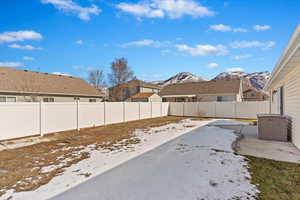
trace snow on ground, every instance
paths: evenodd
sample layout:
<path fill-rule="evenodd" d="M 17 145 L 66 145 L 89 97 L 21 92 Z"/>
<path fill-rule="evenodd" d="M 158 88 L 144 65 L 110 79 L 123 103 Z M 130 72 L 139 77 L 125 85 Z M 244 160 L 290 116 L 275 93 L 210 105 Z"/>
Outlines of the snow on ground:
<path fill-rule="evenodd" d="M 142 141 L 140 143 L 131 145 L 114 151 L 104 150 L 95 150 L 94 145 L 90 145 L 80 152 L 90 152 L 90 158 L 83 160 L 78 163 L 66 168 L 62 174 L 53 178 L 49 183 L 33 191 L 14 193 L 14 191 L 9 191 L 0 198 L 6 199 L 8 197 L 12 196 L 12 199 L 32 200 L 33 199 L 47 199 L 62 192 L 104 172 L 117 166 L 135 157 L 153 149 L 158 146 L 169 141 L 194 129 L 208 124 L 213 121 L 205 121 L 191 120 L 187 119 L 182 121 L 179 123 L 172 123 L 167 125 L 144 130 L 136 130 L 134 135 Z M 58 166 L 48 166 L 42 171 L 50 171 L 56 168 Z"/>

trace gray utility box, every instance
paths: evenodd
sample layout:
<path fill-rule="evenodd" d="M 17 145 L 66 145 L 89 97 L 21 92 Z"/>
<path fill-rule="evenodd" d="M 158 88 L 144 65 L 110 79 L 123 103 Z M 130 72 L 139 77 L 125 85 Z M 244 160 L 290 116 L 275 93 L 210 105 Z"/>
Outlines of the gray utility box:
<path fill-rule="evenodd" d="M 290 141 L 291 139 L 291 133 L 292 127 L 291 117 L 287 116 L 288 115 L 272 114 L 259 114 L 257 115 L 258 119 L 258 138 L 261 139 L 269 140 L 282 141 Z"/>

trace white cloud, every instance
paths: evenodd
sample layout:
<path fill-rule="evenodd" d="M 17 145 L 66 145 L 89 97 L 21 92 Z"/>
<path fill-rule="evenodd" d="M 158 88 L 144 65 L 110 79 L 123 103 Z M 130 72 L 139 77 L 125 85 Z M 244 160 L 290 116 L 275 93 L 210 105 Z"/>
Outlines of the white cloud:
<path fill-rule="evenodd" d="M 83 7 L 79 5 L 72 0 L 41 0 L 42 3 L 47 4 L 51 4 L 56 8 L 64 12 L 69 13 L 73 13 L 77 15 L 81 20 L 85 20 L 86 21 L 90 20 L 90 16 L 93 15 L 99 15 L 99 14 L 101 11 L 101 9 L 97 7 L 97 6 L 93 4 L 89 7 Z"/>
<path fill-rule="evenodd" d="M 18 41 L 33 40 L 41 40 L 43 38 L 41 34 L 31 30 L 26 30 L 22 31 L 6 32 L 0 33 L 0 42 L 14 42 Z"/>
<path fill-rule="evenodd" d="M 38 47 L 34 47 L 30 45 L 25 45 L 11 44 L 12 45 L 8 45 L 8 47 L 17 49 L 28 50 L 40 50 L 43 48 Z"/>
<path fill-rule="evenodd" d="M 210 28 L 211 30 L 223 32 L 230 32 L 228 31 L 237 32 L 247 32 L 247 29 L 241 28 L 237 27 L 239 28 L 234 28 L 230 26 L 222 24 L 214 24 L 216 25 L 211 25 Z"/>
<path fill-rule="evenodd" d="M 263 49 L 269 49 L 275 46 L 277 44 L 273 41 L 263 42 L 257 41 L 253 40 L 255 41 L 236 41 L 231 43 L 230 46 L 233 48 L 246 48 L 257 47 L 261 47 Z"/>
<path fill-rule="evenodd" d="M 245 55 L 240 55 L 232 56 L 231 58 L 234 60 L 239 60 L 249 58 L 253 56 L 250 54 L 243 54 Z"/>
<path fill-rule="evenodd" d="M 0 62 L 0 67 L 23 67 L 23 64 L 19 62 Z"/>
<path fill-rule="evenodd" d="M 213 56 L 226 55 L 228 52 L 227 47 L 223 45 L 215 45 L 217 46 L 209 45 L 196 45 L 195 47 L 191 47 L 187 45 L 183 44 L 184 45 L 176 45 L 177 50 L 182 52 L 186 52 L 191 55 L 194 56 L 202 56 L 215 55 Z"/>
<path fill-rule="evenodd" d="M 83 41 L 82 40 L 78 40 L 74 42 L 77 44 L 80 45 L 84 44 L 83 43 Z"/>
<path fill-rule="evenodd" d="M 237 68 L 239 67 L 235 68 L 227 68 L 226 71 L 231 72 L 242 72 L 245 70 L 242 68 Z"/>
<path fill-rule="evenodd" d="M 33 57 L 23 56 L 23 58 L 21 59 L 26 60 L 34 60 L 34 58 Z"/>
<path fill-rule="evenodd" d="M 67 76 L 71 76 L 71 75 L 67 73 L 58 72 L 54 72 L 51 74 L 58 75 Z"/>
<path fill-rule="evenodd" d="M 156 18 L 164 18 L 177 19 L 183 17 L 184 15 L 188 15 L 196 18 L 199 17 L 211 16 L 214 15 L 214 12 L 203 6 L 196 1 L 192 0 L 148 0 L 144 1 L 141 1 L 135 4 L 133 3 L 127 3 L 121 2 L 115 6 L 125 12 L 129 13 L 137 17 Z"/>
<path fill-rule="evenodd" d="M 210 68 L 217 68 L 219 65 L 216 63 L 209 63 L 208 66 Z"/>
<path fill-rule="evenodd" d="M 164 46 L 165 46 L 170 43 L 168 42 L 163 42 L 157 41 L 147 39 L 136 41 L 135 41 L 127 43 L 121 45 L 122 47 L 135 46 L 148 46 L 158 48 Z"/>
<path fill-rule="evenodd" d="M 229 26 L 221 24 L 216 24 L 218 25 L 211 25 L 210 28 L 211 29 L 215 31 L 222 31 L 223 32 L 230 31 L 233 29 Z"/>
<path fill-rule="evenodd" d="M 96 68 L 85 66 L 81 66 L 77 65 L 79 66 L 73 66 L 72 69 L 77 70 L 81 70 L 88 71 L 93 70 Z"/>
<path fill-rule="evenodd" d="M 272 27 L 269 25 L 255 25 L 254 24 L 253 29 L 257 31 L 263 31 L 268 30 Z"/>
<path fill-rule="evenodd" d="M 165 54 L 170 53 L 170 50 L 166 49 L 160 51 L 162 52 L 160 53 Z"/>
<path fill-rule="evenodd" d="M 248 30 L 243 28 L 233 28 L 233 30 L 232 28 L 233 32 L 248 32 Z"/>

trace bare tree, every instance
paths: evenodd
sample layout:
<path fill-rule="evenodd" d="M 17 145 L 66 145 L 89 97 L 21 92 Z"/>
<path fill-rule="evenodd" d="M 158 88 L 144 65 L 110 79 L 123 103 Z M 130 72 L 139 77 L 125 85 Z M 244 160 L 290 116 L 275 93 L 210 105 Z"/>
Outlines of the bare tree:
<path fill-rule="evenodd" d="M 96 89 L 97 88 L 101 85 L 104 85 L 105 83 L 104 78 L 104 74 L 102 70 L 92 70 L 88 72 L 88 79 L 89 83 L 93 85 Z"/>
<path fill-rule="evenodd" d="M 127 59 L 123 58 L 118 58 L 120 59 L 114 59 L 116 60 L 112 62 L 111 67 L 111 73 L 107 75 L 112 86 L 117 85 L 126 82 L 133 79 L 134 78 L 134 74 L 133 72 L 128 65 L 128 63 Z"/>

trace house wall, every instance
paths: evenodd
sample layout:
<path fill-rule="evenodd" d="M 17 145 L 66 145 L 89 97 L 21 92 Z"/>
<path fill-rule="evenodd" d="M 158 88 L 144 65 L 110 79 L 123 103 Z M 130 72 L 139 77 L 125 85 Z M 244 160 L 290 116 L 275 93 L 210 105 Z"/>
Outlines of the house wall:
<path fill-rule="evenodd" d="M 42 100 L 42 102 L 44 98 L 54 98 L 54 102 L 74 102 L 77 101 L 73 98 L 75 97 L 68 97 L 50 96 L 39 96 L 33 97 L 29 96 L 17 95 L 0 94 L 0 97 L 16 97 L 16 102 L 38 102 Z M 96 99 L 96 102 L 101 102 L 102 100 L 102 98 L 92 98 L 80 97 L 80 102 L 89 102 L 90 99 Z"/>
<path fill-rule="evenodd" d="M 239 95 L 233 94 L 199 94 L 195 96 L 197 97 L 196 98 L 190 97 L 180 97 L 176 99 L 175 97 L 170 97 L 164 98 L 162 99 L 166 102 L 179 102 L 179 99 L 184 99 L 184 102 L 215 102 L 218 100 L 218 96 L 220 96 L 222 97 L 222 101 L 238 101 L 239 97 Z"/>
<path fill-rule="evenodd" d="M 152 88 L 140 87 L 140 91 L 141 93 L 152 92 L 157 93 L 160 91 L 158 89 Z"/>
<path fill-rule="evenodd" d="M 271 98 L 270 99 L 271 104 L 270 109 L 271 107 L 271 113 L 280 113 L 279 107 L 279 90 L 280 86 L 283 86 L 284 90 L 284 103 L 283 101 L 284 107 L 284 114 L 288 115 L 292 117 L 292 141 L 300 150 L 300 64 L 296 68 L 279 81 L 278 81 L 270 87 L 270 90 L 269 90 Z M 277 93 L 272 95 L 272 94 L 274 90 L 278 91 Z"/>
<path fill-rule="evenodd" d="M 237 101 L 237 95 L 235 94 L 211 94 L 213 95 L 209 94 L 200 94 L 198 95 L 197 96 L 197 101 L 202 102 L 207 102 L 216 101 L 218 100 L 218 96 L 221 96 L 222 97 L 222 101 Z"/>
<path fill-rule="evenodd" d="M 251 90 L 249 90 L 243 93 L 243 101 L 261 101 L 268 100 L 268 96 L 262 92 Z"/>

